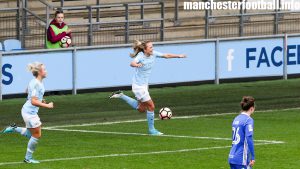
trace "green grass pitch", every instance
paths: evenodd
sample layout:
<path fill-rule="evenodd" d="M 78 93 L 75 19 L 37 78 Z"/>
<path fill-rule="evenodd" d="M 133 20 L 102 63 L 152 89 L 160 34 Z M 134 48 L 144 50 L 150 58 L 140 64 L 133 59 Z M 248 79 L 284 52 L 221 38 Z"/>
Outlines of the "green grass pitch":
<path fill-rule="evenodd" d="M 0 169 L 91 169 L 110 168 L 115 169 L 168 168 L 223 169 L 228 168 L 227 159 L 231 143 L 231 122 L 240 110 L 239 103 L 243 95 L 251 95 L 256 98 L 257 106 L 257 111 L 253 116 L 255 124 L 254 132 L 256 156 L 256 163 L 254 168 L 261 169 L 300 169 L 300 150 L 299 146 L 300 134 L 300 85 L 300 78 L 286 81 L 281 80 L 213 85 L 206 85 L 150 89 L 150 93 L 156 104 L 156 110 L 162 107 L 168 107 L 172 109 L 174 118 L 170 120 L 155 120 L 156 128 L 164 132 L 165 136 L 148 136 L 145 118 L 145 114 L 134 111 L 121 100 L 109 100 L 107 92 L 89 94 L 58 96 L 46 96 L 47 101 L 53 101 L 56 107 L 52 110 L 40 109 L 39 114 L 42 120 L 44 128 L 42 137 L 34 155 L 36 159 L 41 160 L 42 164 L 30 165 L 22 163 L 28 140 L 17 134 L 0 135 Z M 22 126 L 23 122 L 20 114 L 20 110 L 25 99 L 10 99 L 0 102 L 0 126 L 4 127 L 12 121 Z M 129 90 L 124 93 L 134 96 Z"/>

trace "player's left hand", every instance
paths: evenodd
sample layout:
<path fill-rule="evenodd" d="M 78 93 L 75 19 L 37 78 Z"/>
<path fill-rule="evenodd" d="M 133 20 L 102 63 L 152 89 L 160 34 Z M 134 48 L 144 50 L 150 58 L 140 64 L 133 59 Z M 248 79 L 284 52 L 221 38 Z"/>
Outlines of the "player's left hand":
<path fill-rule="evenodd" d="M 180 58 L 185 58 L 188 57 L 184 54 L 181 54 L 177 57 Z"/>
<path fill-rule="evenodd" d="M 249 166 L 252 166 L 250 167 L 254 166 L 255 160 L 251 160 L 249 164 Z"/>

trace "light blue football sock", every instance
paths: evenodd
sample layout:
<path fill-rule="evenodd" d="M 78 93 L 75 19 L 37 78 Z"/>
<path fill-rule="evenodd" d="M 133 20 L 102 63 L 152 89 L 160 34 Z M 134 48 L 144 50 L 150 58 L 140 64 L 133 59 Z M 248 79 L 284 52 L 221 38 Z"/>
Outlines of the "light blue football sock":
<path fill-rule="evenodd" d="M 19 133 L 23 136 L 27 137 L 29 140 L 31 137 L 31 132 L 26 128 L 18 127 L 14 129 L 17 133 Z"/>
<path fill-rule="evenodd" d="M 38 142 L 39 139 L 32 137 L 31 137 L 28 143 L 27 150 L 26 154 L 25 159 L 32 159 L 32 155 L 36 149 Z"/>
<path fill-rule="evenodd" d="M 132 108 L 136 110 L 138 107 L 138 101 L 124 94 L 120 97 L 122 100 L 123 100 L 132 107 Z"/>
<path fill-rule="evenodd" d="M 147 109 L 147 118 L 149 131 L 156 129 L 154 127 L 154 111 L 148 111 Z"/>

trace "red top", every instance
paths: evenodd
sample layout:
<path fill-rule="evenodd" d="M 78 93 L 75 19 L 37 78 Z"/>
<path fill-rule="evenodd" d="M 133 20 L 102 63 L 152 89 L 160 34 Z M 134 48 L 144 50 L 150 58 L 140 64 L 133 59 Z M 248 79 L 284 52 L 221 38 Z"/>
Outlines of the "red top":
<path fill-rule="evenodd" d="M 71 39 L 71 33 L 68 34 L 65 32 L 60 33 L 57 35 L 56 36 L 52 28 L 50 27 L 52 26 L 49 26 L 47 32 L 47 37 L 50 42 L 55 43 L 59 41 L 65 36 L 69 36 Z M 58 22 L 57 23 L 55 19 L 53 19 L 50 24 L 50 25 L 54 25 L 60 29 L 62 29 L 66 24 L 64 22 L 60 24 Z"/>

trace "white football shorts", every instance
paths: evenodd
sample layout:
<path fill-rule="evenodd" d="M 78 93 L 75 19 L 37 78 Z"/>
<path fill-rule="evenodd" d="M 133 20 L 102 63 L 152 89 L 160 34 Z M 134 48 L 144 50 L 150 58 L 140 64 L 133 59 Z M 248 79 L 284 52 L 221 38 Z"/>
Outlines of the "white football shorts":
<path fill-rule="evenodd" d="M 41 121 L 38 115 L 37 114 L 35 115 L 30 114 L 26 112 L 26 111 L 22 109 L 22 116 L 26 126 L 26 128 L 36 128 L 42 125 Z"/>
<path fill-rule="evenodd" d="M 151 100 L 151 99 L 148 89 L 148 85 L 143 85 L 141 86 L 136 84 L 132 84 L 132 90 L 135 95 L 135 96 L 137 100 L 142 102 L 146 102 L 150 100 Z"/>

